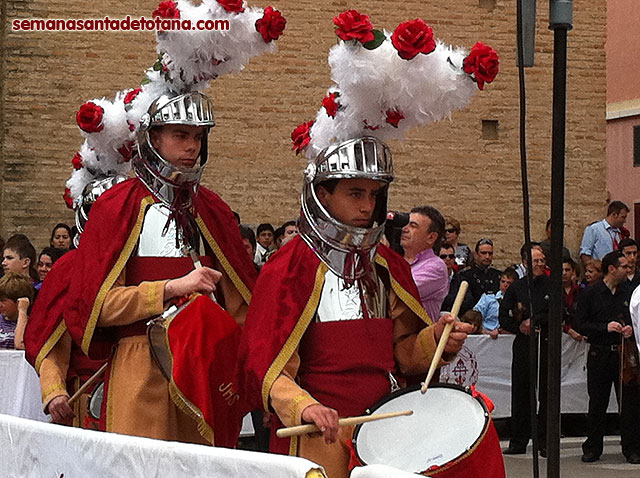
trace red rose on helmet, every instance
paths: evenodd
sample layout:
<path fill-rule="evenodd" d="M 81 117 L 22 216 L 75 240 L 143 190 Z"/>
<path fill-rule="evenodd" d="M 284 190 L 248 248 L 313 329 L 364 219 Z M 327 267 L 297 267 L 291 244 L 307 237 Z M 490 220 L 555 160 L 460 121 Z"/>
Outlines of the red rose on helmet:
<path fill-rule="evenodd" d="M 293 145 L 292 150 L 296 150 L 296 155 L 300 153 L 310 142 L 310 130 L 314 122 L 315 121 L 309 121 L 301 124 L 292 132 L 291 137 Z"/>
<path fill-rule="evenodd" d="M 273 40 L 277 40 L 284 30 L 286 25 L 286 20 L 279 11 L 274 9 L 270 6 L 267 6 L 264 11 L 264 14 L 262 18 L 256 21 L 255 26 L 256 30 L 260 33 L 264 41 L 268 43 Z"/>
<path fill-rule="evenodd" d="M 123 162 L 127 162 L 132 158 L 133 152 L 133 148 L 134 142 L 132 141 L 128 141 L 125 143 L 117 149 L 118 153 L 123 157 Z"/>
<path fill-rule="evenodd" d="M 400 120 L 405 118 L 402 112 L 395 110 L 388 110 L 386 113 L 386 122 L 396 128 L 398 127 L 398 124 Z"/>
<path fill-rule="evenodd" d="M 81 169 L 83 167 L 83 163 L 82 158 L 79 152 L 78 153 L 77 151 L 72 159 L 72 164 L 74 169 L 77 170 Z"/>
<path fill-rule="evenodd" d="M 123 101 L 125 105 L 131 103 L 137 96 L 142 90 L 141 88 L 136 88 L 126 94 Z"/>
<path fill-rule="evenodd" d="M 339 38 L 345 41 L 352 40 L 356 40 L 362 43 L 366 43 L 374 40 L 373 26 L 367 15 L 362 15 L 355 10 L 348 10 L 333 18 L 333 22 L 337 26 L 336 33 Z"/>
<path fill-rule="evenodd" d="M 103 108 L 92 102 L 86 102 L 81 106 L 76 115 L 76 120 L 79 127 L 85 132 L 90 133 L 100 132 L 103 128 L 102 120 L 104 112 Z"/>
<path fill-rule="evenodd" d="M 153 18 L 158 17 L 168 19 L 180 19 L 180 12 L 177 3 L 171 0 L 160 2 L 157 8 L 153 11 L 152 16 Z"/>
<path fill-rule="evenodd" d="M 72 209 L 73 207 L 73 198 L 71 197 L 71 193 L 69 188 L 65 188 L 63 198 L 68 208 Z"/>
<path fill-rule="evenodd" d="M 473 47 L 469 55 L 463 60 L 463 71 L 473 76 L 480 90 L 483 90 L 484 83 L 491 83 L 499 72 L 499 60 L 497 52 L 487 45 L 481 42 L 477 42 Z"/>
<path fill-rule="evenodd" d="M 336 100 L 339 95 L 338 93 L 331 93 L 325 97 L 322 102 L 322 105 L 325 109 L 328 116 L 335 118 L 337 112 L 340 106 Z"/>
<path fill-rule="evenodd" d="M 228 12 L 233 12 L 240 13 L 244 12 L 243 4 L 243 0 L 217 0 L 220 5 Z"/>
<path fill-rule="evenodd" d="M 436 46 L 433 36 L 433 30 L 421 19 L 417 19 L 401 23 L 395 30 L 391 38 L 393 46 L 396 48 L 400 57 L 406 60 L 411 60 L 419 53 L 427 54 L 432 52 Z"/>

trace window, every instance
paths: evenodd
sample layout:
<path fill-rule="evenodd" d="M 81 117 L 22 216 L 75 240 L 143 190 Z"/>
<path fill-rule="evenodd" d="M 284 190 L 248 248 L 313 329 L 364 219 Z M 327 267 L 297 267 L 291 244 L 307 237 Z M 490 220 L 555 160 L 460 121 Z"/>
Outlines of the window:
<path fill-rule="evenodd" d="M 498 127 L 499 123 L 498 120 L 482 120 L 482 139 L 489 140 L 498 140 Z"/>
<path fill-rule="evenodd" d="M 636 167 L 640 166 L 640 125 L 633 127 L 633 166 Z"/>

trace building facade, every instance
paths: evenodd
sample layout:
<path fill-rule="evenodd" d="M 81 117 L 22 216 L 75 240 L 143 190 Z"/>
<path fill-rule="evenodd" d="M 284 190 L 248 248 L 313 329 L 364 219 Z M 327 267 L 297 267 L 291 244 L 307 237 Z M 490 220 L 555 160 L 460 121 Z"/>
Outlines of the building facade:
<path fill-rule="evenodd" d="M 607 125 L 607 191 L 610 199 L 624 201 L 631 209 L 627 222 L 627 226 L 635 238 L 640 238 L 640 155 L 640 81 L 637 77 L 640 70 L 640 37 L 637 32 L 637 26 L 640 19 L 637 2 L 630 0 L 608 1 L 607 24 L 607 107 L 606 111 Z"/>
<path fill-rule="evenodd" d="M 432 26 L 437 39 L 470 49 L 476 41 L 483 41 L 498 50 L 502 62 L 497 80 L 478 93 L 466 110 L 454 113 L 450 119 L 412 131 L 406 141 L 391 143 L 397 174 L 390 193 L 390 208 L 405 211 L 416 205 L 431 204 L 462 222 L 462 241 L 471 244 L 483 236 L 495 240 L 497 264 L 504 266 L 519 261 L 518 252 L 523 241 L 519 143 L 519 89 L 515 59 L 516 3 L 507 0 L 349 1 L 273 0 L 272 4 L 287 17 L 287 29 L 278 42 L 278 52 L 252 60 L 244 72 L 215 80 L 209 91 L 216 107 L 216 126 L 210 136 L 211 159 L 204 176 L 204 184 L 218 192 L 247 223 L 282 222 L 297 217 L 304 159 L 291 152 L 290 133 L 300 123 L 313 119 L 330 84 L 327 51 L 336 42 L 332 17 L 349 7 L 370 15 L 374 26 L 392 31 L 400 22 L 420 17 Z M 64 184 L 71 172 L 71 158 L 83 142 L 75 122 L 75 112 L 84 101 L 138 85 L 144 70 L 156 60 L 152 32 L 35 32 L 11 31 L 12 20 L 26 18 L 90 18 L 150 15 L 158 2 L 146 0 L 133 3 L 120 0 L 85 2 L 7 0 L 2 3 L 0 146 L 0 236 L 24 231 L 38 247 L 46 245 L 51 227 L 61 220 L 71 222 L 73 217 L 62 201 Z M 607 201 L 605 150 L 606 75 L 605 70 L 606 2 L 575 3 L 574 28 L 569 34 L 567 121 L 566 243 L 576 253 L 584 226 L 601 217 Z M 550 211 L 551 126 L 553 33 L 548 28 L 548 9 L 539 6 L 534 67 L 527 69 L 528 147 L 533 239 L 541 239 Z M 268 3 L 255 0 L 262 8 Z"/>

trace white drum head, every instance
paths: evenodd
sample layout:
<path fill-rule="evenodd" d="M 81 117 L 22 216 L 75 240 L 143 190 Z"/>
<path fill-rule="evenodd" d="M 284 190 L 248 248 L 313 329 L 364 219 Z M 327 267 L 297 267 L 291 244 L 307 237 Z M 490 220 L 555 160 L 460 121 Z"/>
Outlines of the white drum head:
<path fill-rule="evenodd" d="M 383 413 L 407 410 L 414 410 L 414 415 L 364 423 L 356 431 L 354 447 L 363 464 L 382 464 L 413 473 L 420 473 L 434 466 L 441 466 L 459 457 L 469 450 L 479 439 L 488 423 L 488 414 L 480 402 L 464 391 L 454 386 L 437 386 L 433 385 L 423 396 L 419 389 L 399 394 L 378 406 L 372 413 Z"/>

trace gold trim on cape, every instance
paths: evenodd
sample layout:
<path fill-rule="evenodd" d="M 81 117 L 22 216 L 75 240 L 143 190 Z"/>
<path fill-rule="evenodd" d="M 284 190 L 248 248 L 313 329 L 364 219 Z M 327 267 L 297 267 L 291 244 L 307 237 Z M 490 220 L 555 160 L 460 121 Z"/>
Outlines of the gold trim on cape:
<path fill-rule="evenodd" d="M 269 394 L 274 382 L 290 359 L 302 338 L 317 309 L 320 299 L 325 276 L 328 269 L 324 263 L 320 261 L 316 274 L 313 290 L 301 315 L 281 350 L 267 371 L 263 381 L 262 392 L 263 404 L 265 412 L 269 410 Z"/>
<path fill-rule="evenodd" d="M 137 219 L 135 224 L 122 250 L 118 259 L 112 269 L 107 276 L 101 286 L 96 297 L 92 310 L 83 335 L 82 344 L 82 350 L 87 356 L 89 351 L 89 347 L 95 330 L 102 306 L 107 295 L 120 275 L 136 245 L 141 231 L 147 207 L 155 202 L 152 194 L 144 197 L 141 201 Z"/>
<path fill-rule="evenodd" d="M 375 262 L 383 267 L 388 271 L 391 283 L 391 287 L 398 297 L 422 320 L 428 325 L 432 325 L 433 322 L 420 302 L 397 282 L 391 273 L 387 260 L 378 253 L 375 255 Z"/>
<path fill-rule="evenodd" d="M 35 363 L 35 369 L 39 376 L 40 370 L 42 363 L 46 357 L 55 346 L 62 336 L 67 329 L 64 320 L 61 321 L 40 350 L 36 358 Z"/>
<path fill-rule="evenodd" d="M 198 214 L 196 221 L 201 231 L 209 245 L 220 262 L 223 268 L 236 288 L 242 296 L 246 303 L 249 304 L 251 299 L 251 292 L 241 279 L 227 258 L 200 216 Z"/>

